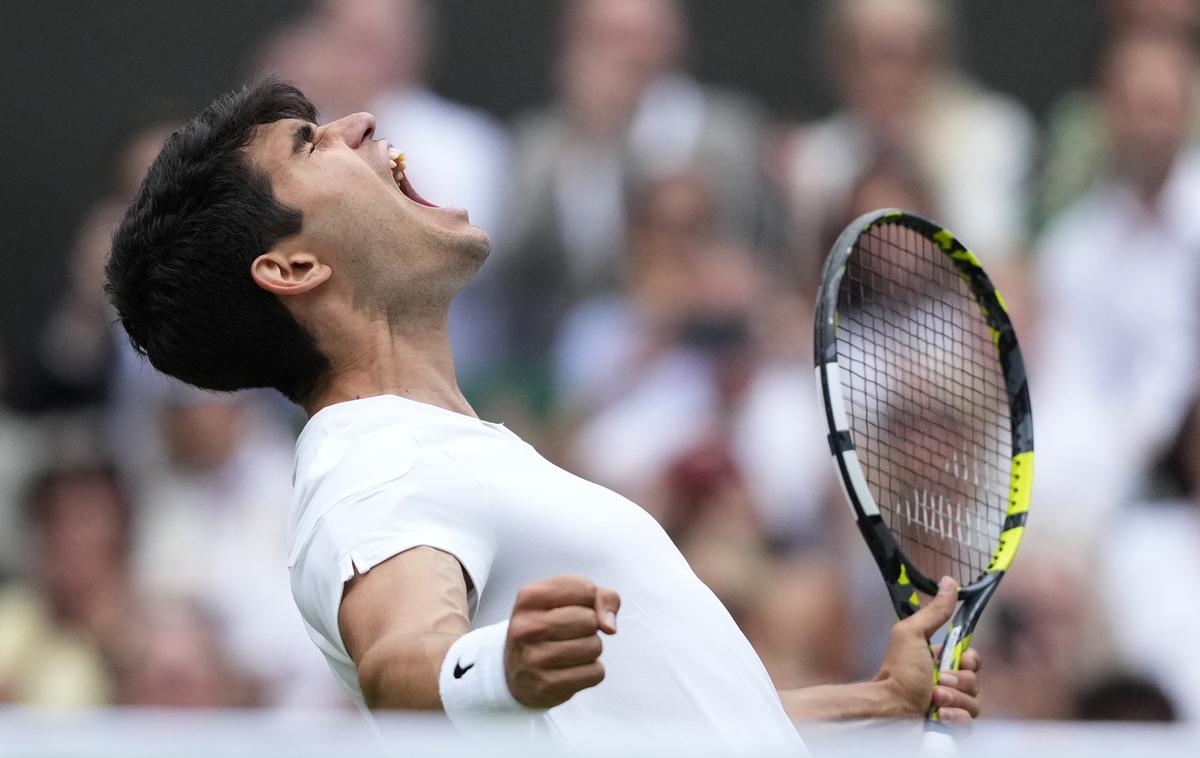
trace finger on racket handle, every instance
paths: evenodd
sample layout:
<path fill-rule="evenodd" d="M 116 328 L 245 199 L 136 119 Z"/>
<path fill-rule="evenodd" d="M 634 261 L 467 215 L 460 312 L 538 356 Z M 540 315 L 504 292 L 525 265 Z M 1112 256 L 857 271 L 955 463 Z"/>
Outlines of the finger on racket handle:
<path fill-rule="evenodd" d="M 962 653 L 966 648 L 972 628 L 966 628 L 969 623 L 967 617 L 972 615 L 971 603 L 967 603 L 960 607 L 950 622 L 940 655 L 936 659 L 938 671 L 934 681 L 936 686 L 944 672 L 955 671 L 960 668 Z M 931 705 L 925 721 L 925 730 L 918 758 L 957 758 L 958 752 L 956 742 L 939 720 L 937 706 Z"/>
<path fill-rule="evenodd" d="M 957 758 L 958 754 L 957 744 L 952 736 L 940 730 L 928 730 L 924 732 L 920 749 L 918 754 L 920 758 Z"/>

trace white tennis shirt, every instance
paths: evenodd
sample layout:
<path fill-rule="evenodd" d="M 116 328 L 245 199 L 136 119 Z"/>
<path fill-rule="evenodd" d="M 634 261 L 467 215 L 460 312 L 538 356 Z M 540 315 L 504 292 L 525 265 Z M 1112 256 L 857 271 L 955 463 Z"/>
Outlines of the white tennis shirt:
<path fill-rule="evenodd" d="M 630 500 L 560 469 L 504 427 L 430 405 L 388 395 L 338 403 L 312 416 L 297 442 L 289 558 L 293 594 L 310 634 L 353 700 L 365 710 L 356 670 L 339 633 L 338 614 L 345 581 L 416 545 L 429 546 L 456 556 L 471 579 L 470 626 L 474 629 L 509 619 L 518 589 L 532 582 L 573 572 L 620 593 L 617 635 L 604 638 L 605 681 L 543 714 L 549 731 L 573 744 L 582 744 L 588 735 L 625 733 L 644 720 L 660 725 L 680 725 L 677 733 L 710 750 L 715 743 L 738 747 L 765 742 L 803 748 L 764 666 L 723 605 L 697 577 L 657 521 Z"/>

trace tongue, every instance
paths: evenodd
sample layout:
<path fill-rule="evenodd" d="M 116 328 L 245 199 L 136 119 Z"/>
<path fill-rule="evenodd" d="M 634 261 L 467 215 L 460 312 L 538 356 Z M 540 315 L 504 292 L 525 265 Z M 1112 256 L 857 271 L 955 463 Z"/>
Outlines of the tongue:
<path fill-rule="evenodd" d="M 399 180 L 398 185 L 402 192 L 410 199 L 422 205 L 435 208 L 440 207 L 420 196 L 414 189 L 406 174 Z"/>

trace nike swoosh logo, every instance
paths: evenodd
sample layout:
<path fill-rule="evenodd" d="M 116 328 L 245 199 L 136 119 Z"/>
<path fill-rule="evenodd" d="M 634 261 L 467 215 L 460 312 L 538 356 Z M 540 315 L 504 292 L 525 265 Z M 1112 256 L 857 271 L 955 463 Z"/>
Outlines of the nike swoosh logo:
<path fill-rule="evenodd" d="M 460 662 L 456 664 L 453 673 L 454 678 L 457 679 L 461 678 L 467 671 L 474 667 L 475 663 L 471 663 L 465 667 L 461 666 Z"/>

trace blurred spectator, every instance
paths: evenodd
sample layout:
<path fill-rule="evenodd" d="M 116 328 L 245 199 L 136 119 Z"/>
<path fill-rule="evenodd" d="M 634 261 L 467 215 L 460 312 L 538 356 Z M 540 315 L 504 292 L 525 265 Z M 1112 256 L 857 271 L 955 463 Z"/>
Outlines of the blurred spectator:
<path fill-rule="evenodd" d="M 1176 722 L 1176 712 L 1173 703 L 1153 681 L 1127 675 L 1110 675 L 1076 694 L 1076 708 L 1073 718 L 1084 721 L 1121 721 Z"/>
<path fill-rule="evenodd" d="M 1097 80 L 1091 88 L 1069 92 L 1056 102 L 1049 116 L 1040 194 L 1035 223 L 1039 228 L 1073 202 L 1100 176 L 1107 170 L 1112 159 L 1112 144 L 1106 129 L 1100 90 L 1103 84 Z M 1200 5 L 1193 0 L 1108 0 L 1103 3 L 1103 52 L 1118 36 L 1134 33 L 1177 35 L 1187 44 L 1193 44 L 1200 29 Z M 1190 140 L 1200 139 L 1200 120 L 1193 114 Z M 1192 108 L 1200 108 L 1200 100 L 1195 100 Z M 1098 80 L 1104 73 L 1098 71 Z"/>
<path fill-rule="evenodd" d="M 35 571 L 29 582 L 15 581 L 0 589 L 0 699 L 41 706 L 87 706 L 109 702 L 113 691 L 108 659 L 123 635 L 132 603 L 129 552 L 133 523 L 131 505 L 113 467 L 107 464 L 81 464 L 47 471 L 34 482 L 29 499 L 29 515 L 34 537 Z"/>
<path fill-rule="evenodd" d="M 211 613 L 222 645 L 238 668 L 262 681 L 264 705 L 321 706 L 342 702 L 332 677 L 306 635 L 298 613 L 291 600 L 285 534 L 291 494 L 288 485 L 292 471 L 292 437 L 262 408 L 262 394 L 249 393 L 235 398 L 176 385 L 162 411 L 169 465 L 142 485 L 142 499 L 146 506 L 136 551 L 138 578 L 149 598 L 189 598 Z"/>
<path fill-rule="evenodd" d="M 41 331 L 36 347 L 26 402 L 34 410 L 57 410 L 101 407 L 110 399 L 115 375 L 121 362 L 140 360 L 133 356 L 123 332 L 112 327 L 114 319 L 104 294 L 104 268 L 112 235 L 150 164 L 177 123 L 173 118 L 155 112 L 120 135 L 108 161 L 107 193 L 87 213 L 79 229 L 71 256 L 65 290 Z"/>
<path fill-rule="evenodd" d="M 295 84 L 315 102 L 326 119 L 366 110 L 377 117 L 376 139 L 385 139 L 406 153 L 407 172 L 423 196 L 435 203 L 467 208 L 472 222 L 490 233 L 499 259 L 509 198 L 509 139 L 498 123 L 484 112 L 458 104 L 436 94 L 427 81 L 436 35 L 435 5 L 427 0 L 321 0 L 312 14 L 281 29 L 266 45 L 256 66 L 258 72 L 273 71 Z M 495 309 L 479 284 L 473 284 L 457 297 L 451 312 L 451 333 L 459 371 L 468 382 L 492 352 L 496 343 Z"/>
<path fill-rule="evenodd" d="M 698 576 L 716 593 L 756 646 L 777 684 L 790 686 L 839 680 L 850 671 L 850 635 L 831 633 L 845 609 L 835 560 L 817 546 L 830 540 L 821 512 L 830 502 L 827 457 L 822 444 L 807 347 L 812 317 L 804 308 L 797 312 L 787 290 L 771 288 L 761 258 L 739 243 L 721 239 L 710 180 L 702 171 L 686 170 L 647 183 L 630 201 L 629 251 L 622 268 L 623 289 L 586 298 L 568 313 L 556 345 L 556 365 L 565 406 L 580 422 L 571 440 L 574 467 L 588 477 L 628 495 L 654 515 L 679 546 Z M 781 327 L 770 322 L 784 311 L 791 322 Z M 802 611 L 813 606 L 826 611 L 818 616 Z M 806 335 L 798 350 L 796 331 Z"/>
<path fill-rule="evenodd" d="M 827 470 L 819 436 L 810 433 L 820 425 L 808 358 L 767 340 L 780 335 L 763 328 L 775 301 L 760 259 L 744 246 L 716 238 L 712 192 L 704 174 L 692 171 L 651 183 L 633 206 L 635 217 L 627 268 L 628 294 L 599 295 L 583 301 L 567 317 L 556 354 L 565 396 L 582 421 L 572 441 L 575 465 L 583 474 L 633 498 L 657 516 L 669 532 L 694 519 L 704 500 L 693 490 L 689 473 L 702 461 L 725 461 L 718 483 L 736 481 L 747 502 L 755 533 L 781 545 L 818 539 L 817 521 Z M 802 315 L 796 328 L 810 329 L 810 317 Z"/>
<path fill-rule="evenodd" d="M 122 349 L 121 337 L 110 328 L 112 319 L 103 289 L 103 269 L 108 253 L 111 237 L 124 211 L 124 207 L 114 200 L 107 199 L 92 207 L 80 228 L 72 255 L 66 292 L 43 328 L 36 348 L 29 404 L 36 410 L 91 408 L 102 406 L 108 400 L 118 351 Z"/>
<path fill-rule="evenodd" d="M 800 267 L 798 274 L 802 291 L 807 294 L 817 291 L 826 253 L 849 224 L 862 215 L 882 208 L 893 207 L 911 211 L 937 220 L 942 216 L 933 202 L 929 183 L 914 164 L 897 154 L 879 155 L 870 163 L 862 167 L 860 173 L 852 177 L 845 196 L 824 222 L 819 243 L 820 255 L 799 261 Z"/>
<path fill-rule="evenodd" d="M 675 0 L 573 0 L 566 6 L 557 71 L 559 96 L 555 103 L 520 120 L 516 128 L 516 155 L 512 193 L 516 200 L 507 261 L 502 261 L 504 289 L 511 296 L 511 345 L 525 361 L 542 362 L 566 309 L 576 299 L 614 286 L 625 244 L 627 198 L 639 184 L 692 167 L 705 175 L 714 199 L 714 224 L 722 235 L 759 246 L 768 243 L 771 203 L 761 170 L 764 118 L 747 98 L 700 84 L 683 70 L 687 33 L 683 5 Z"/>
<path fill-rule="evenodd" d="M 1151 461 L 1169 441 L 1194 389 L 1199 341 L 1196 300 L 1200 243 L 1200 153 L 1186 147 L 1194 113 L 1195 65 L 1190 47 L 1175 36 L 1137 34 L 1121 38 L 1105 56 L 1103 104 L 1114 159 L 1106 175 L 1049 226 L 1040 241 L 1037 274 L 1040 328 L 1030 375 L 1034 407 L 1038 409 L 1038 457 L 1054 462 L 1038 471 L 1034 498 L 1050 505 L 1037 530 L 1049 537 L 1052 518 L 1078 543 L 1087 544 L 1083 525 L 1103 523 L 1116 505 L 1133 495 Z"/>
<path fill-rule="evenodd" d="M 694 296 L 686 272 L 693 254 L 713 239 L 713 200 L 708 182 L 697 172 L 685 172 L 650 185 L 630 206 L 632 224 L 628 236 L 629 252 L 621 262 L 621 290 L 598 294 L 580 301 L 567 315 L 555 347 L 556 380 L 563 405 L 576 411 L 591 410 L 625 392 L 627 380 L 638 376 L 641 365 L 654 360 L 664 349 L 669 349 Z"/>
<path fill-rule="evenodd" d="M 859 642 L 866 635 L 852 615 L 847 588 L 847 575 L 841 557 L 824 550 L 807 550 L 798 555 L 773 560 L 756 578 L 758 582 L 755 603 L 745 615 L 741 625 L 772 676 L 773 681 L 780 689 L 841 682 L 875 673 L 867 670 L 878 659 L 863 652 Z M 879 596 L 874 607 L 884 610 L 882 627 L 889 628 L 894 620 Z M 854 535 L 854 542 L 846 541 L 846 552 L 862 550 L 861 539 Z M 876 571 L 876 585 L 881 585 Z"/>
<path fill-rule="evenodd" d="M 1004 260 L 1023 245 L 1024 217 L 1023 194 L 1030 170 L 1036 136 L 1031 118 L 1019 104 L 974 82 L 954 65 L 951 42 L 955 33 L 950 5 L 936 0 L 837 0 L 828 39 L 843 109 L 827 118 L 796 130 L 785 145 L 781 180 L 791 203 L 801 254 L 821 259 L 820 236 L 844 205 L 853 181 L 878 159 L 911 161 L 930 184 L 933 203 L 941 215 L 937 218 L 991 261 Z"/>
<path fill-rule="evenodd" d="M 0 583 L 25 568 L 29 551 L 22 516 L 22 489 L 29 473 L 38 465 L 40 436 L 37 427 L 11 411 L 6 401 L 6 356 L 0 343 Z"/>
<path fill-rule="evenodd" d="M 162 708 L 229 708 L 256 705 L 257 694 L 251 681 L 236 670 L 222 650 L 215 625 L 196 608 L 180 603 L 163 603 L 140 614 L 122 651 L 117 668 L 116 700 L 120 705 Z"/>
<path fill-rule="evenodd" d="M 56 444 L 81 445 L 69 429 L 46 435 L 48 429 L 65 426 L 85 429 L 89 455 L 105 449 L 126 476 L 136 479 L 145 470 L 159 464 L 160 439 L 151 423 L 165 381 L 145 360 L 133 350 L 123 329 L 117 324 L 104 292 L 104 268 L 112 235 L 149 166 L 177 123 L 171 108 L 157 108 L 130 120 L 131 126 L 116 134 L 105 160 L 105 194 L 88 209 L 81 224 L 69 259 L 64 289 L 38 335 L 30 368 L 21 392 L 23 407 L 34 412 L 38 436 L 54 436 Z M 36 444 L 36 439 L 26 435 L 26 445 Z"/>
<path fill-rule="evenodd" d="M 1051 549 L 1039 550 L 1023 544 L 1020 556 L 989 607 L 973 641 L 987 663 L 986 695 L 989 718 L 1064 720 L 1073 717 L 1073 694 L 1098 673 L 1117 666 L 1110 647 L 1105 619 L 1091 591 L 1108 592 L 1108 588 L 1089 574 L 1092 569 L 1066 563 Z M 1038 511 L 1050 511 L 1053 505 L 1049 504 Z"/>
<path fill-rule="evenodd" d="M 324 54 L 324 74 L 334 86 L 318 89 L 314 94 L 334 102 L 317 101 L 328 118 L 367 109 L 377 117 L 377 138 L 385 138 L 406 152 L 406 164 L 423 195 L 438 203 L 458 205 L 469 209 L 473 223 L 496 235 L 500 229 L 502 205 L 506 198 L 503 181 L 507 166 L 507 139 L 497 122 L 482 112 L 445 99 L 429 89 L 427 76 L 436 35 L 434 6 L 426 0 L 323 0 L 309 22 L 319 30 L 318 51 Z M 304 90 L 307 82 L 299 75 L 294 82 Z"/>
<path fill-rule="evenodd" d="M 1097 579 L 1105 589 L 1106 615 L 1110 618 L 1118 651 L 1128 666 L 1158 681 L 1177 707 L 1181 718 L 1191 722 L 1200 721 L 1200 656 L 1191 648 L 1162 643 L 1169 630 L 1187 628 L 1200 622 L 1200 607 L 1195 601 L 1194 577 L 1200 574 L 1200 405 L 1194 402 L 1163 464 L 1165 492 L 1159 500 L 1127 506 L 1112 518 L 1120 531 L 1108 535 L 1098 551 L 1108 558 L 1098 564 L 1102 573 Z"/>

